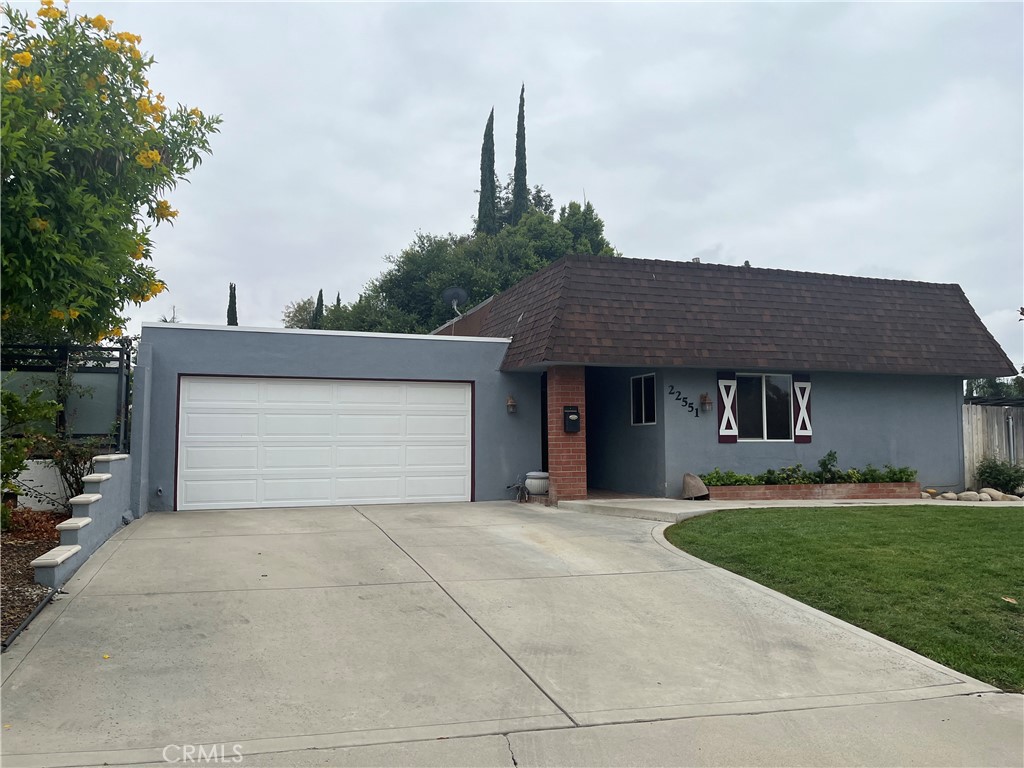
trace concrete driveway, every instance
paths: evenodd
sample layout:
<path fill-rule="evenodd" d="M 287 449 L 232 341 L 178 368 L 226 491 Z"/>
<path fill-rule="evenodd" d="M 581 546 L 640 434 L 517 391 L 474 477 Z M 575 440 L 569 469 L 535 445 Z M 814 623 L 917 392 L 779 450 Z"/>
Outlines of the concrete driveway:
<path fill-rule="evenodd" d="M 229 758 L 244 754 L 243 765 L 418 764 L 510 765 L 518 745 L 518 764 L 700 764 L 801 762 L 824 765 L 836 744 L 828 718 L 844 720 L 879 763 L 1020 764 L 1021 698 L 995 694 L 990 687 L 683 553 L 663 542 L 663 524 L 504 503 L 154 513 L 124 529 L 102 548 L 3 658 L 3 764 L 62 766 L 184 761 L 192 744 Z M 878 735 L 902 719 L 916 732 L 899 757 L 879 747 Z M 773 753 L 761 729 L 773 733 L 804 733 L 807 749 Z M 837 764 L 858 763 L 852 735 Z M 776 720 L 745 716 L 773 712 Z"/>

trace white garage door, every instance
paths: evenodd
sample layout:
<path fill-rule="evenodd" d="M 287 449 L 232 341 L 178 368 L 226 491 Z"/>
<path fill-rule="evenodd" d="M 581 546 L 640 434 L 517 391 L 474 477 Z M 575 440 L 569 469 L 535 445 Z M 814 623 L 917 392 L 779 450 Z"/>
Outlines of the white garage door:
<path fill-rule="evenodd" d="M 471 492 L 471 385 L 463 383 L 264 379 L 254 378 L 182 377 L 179 412 L 177 509 L 200 509 L 448 501 L 469 501 Z"/>

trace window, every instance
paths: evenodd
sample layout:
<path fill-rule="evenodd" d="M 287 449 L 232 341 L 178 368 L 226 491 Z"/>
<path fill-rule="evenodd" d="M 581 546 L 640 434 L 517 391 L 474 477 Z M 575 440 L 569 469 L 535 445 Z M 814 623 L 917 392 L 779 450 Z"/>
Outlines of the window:
<path fill-rule="evenodd" d="M 755 375 L 741 374 L 736 376 L 736 411 L 739 440 L 789 440 L 793 439 L 792 388 L 792 376 L 773 374 Z"/>
<path fill-rule="evenodd" d="M 656 423 L 655 392 L 655 373 L 631 377 L 631 391 L 632 425 L 646 425 Z"/>

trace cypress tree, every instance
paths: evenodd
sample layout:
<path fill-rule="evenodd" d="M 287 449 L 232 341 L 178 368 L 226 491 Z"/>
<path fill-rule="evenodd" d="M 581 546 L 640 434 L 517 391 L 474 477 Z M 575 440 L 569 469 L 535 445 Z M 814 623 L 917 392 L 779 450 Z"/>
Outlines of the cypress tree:
<path fill-rule="evenodd" d="M 324 315 L 323 291 L 321 289 L 318 294 L 317 300 L 311 316 L 310 324 L 310 328 L 315 329 L 321 328 Z"/>
<path fill-rule="evenodd" d="M 342 306 L 342 303 L 340 297 L 340 292 L 338 292 L 336 297 L 335 308 L 336 310 L 340 310 Z"/>
<path fill-rule="evenodd" d="M 227 310 L 227 326 L 238 326 L 236 302 L 236 287 L 234 283 L 229 283 L 229 300 Z"/>
<path fill-rule="evenodd" d="M 496 234 L 498 229 L 496 205 L 495 161 L 493 128 L 494 120 L 494 111 L 492 107 L 485 129 L 481 154 L 481 174 L 478 213 L 477 220 L 477 232 L 491 235 Z"/>
<path fill-rule="evenodd" d="M 527 183 L 526 143 L 525 128 L 525 84 L 523 84 L 520 96 L 516 139 L 515 162 L 510 223 L 516 225 L 529 208 L 529 189 Z"/>

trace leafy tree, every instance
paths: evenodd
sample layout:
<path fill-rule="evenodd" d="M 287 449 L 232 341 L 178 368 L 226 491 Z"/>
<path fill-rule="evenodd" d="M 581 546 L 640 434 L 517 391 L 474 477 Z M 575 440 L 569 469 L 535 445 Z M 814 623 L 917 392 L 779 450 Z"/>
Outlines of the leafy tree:
<path fill-rule="evenodd" d="M 313 329 L 319 329 L 322 327 L 324 316 L 324 309 L 323 292 L 321 288 L 318 294 L 315 305 L 310 318 L 310 323 L 309 327 Z"/>
<path fill-rule="evenodd" d="M 526 141 L 525 128 L 525 84 L 523 84 L 520 95 L 516 139 L 514 177 L 510 223 L 513 225 L 517 224 L 528 209 L 530 192 L 527 181 Z"/>
<path fill-rule="evenodd" d="M 315 300 L 312 296 L 290 303 L 285 307 L 282 318 L 283 326 L 287 328 L 311 328 L 310 324 L 315 304 Z"/>
<path fill-rule="evenodd" d="M 997 397 L 1009 398 L 1024 397 L 1024 376 L 1017 376 L 1013 378 L 1001 379 L 994 378 L 982 379 L 967 379 L 965 386 L 965 395 L 970 396 Z"/>
<path fill-rule="evenodd" d="M 58 403 L 52 400 L 45 400 L 42 391 L 37 389 L 22 397 L 10 389 L 5 381 L 0 397 L 0 484 L 4 493 L 11 492 L 16 493 L 20 490 L 16 483 L 17 478 L 27 467 L 27 462 L 34 440 L 29 434 L 37 430 L 40 422 L 51 421 L 61 407 Z"/>
<path fill-rule="evenodd" d="M 227 310 L 227 326 L 238 326 L 237 310 L 236 305 L 236 287 L 234 283 L 229 283 L 229 300 Z"/>
<path fill-rule="evenodd" d="M 494 235 L 498 230 L 498 224 L 496 210 L 496 193 L 494 139 L 494 111 L 492 107 L 485 129 L 481 154 L 481 177 L 479 195 L 478 213 L 476 223 L 476 231 L 481 234 Z"/>
<path fill-rule="evenodd" d="M 182 105 L 169 110 L 163 95 L 152 91 L 146 78 L 155 59 L 138 48 L 141 38 L 128 32 L 114 32 L 112 22 L 101 15 L 71 17 L 51 0 L 42 0 L 34 18 L 8 5 L 3 7 L 0 87 L 2 127 L 0 259 L 2 263 L 2 317 L 18 316 L 40 326 L 55 326 L 78 340 L 121 335 L 128 303 L 140 304 L 166 289 L 151 263 L 151 227 L 178 217 L 165 195 L 210 153 L 209 136 L 217 131 L 221 119 Z"/>

